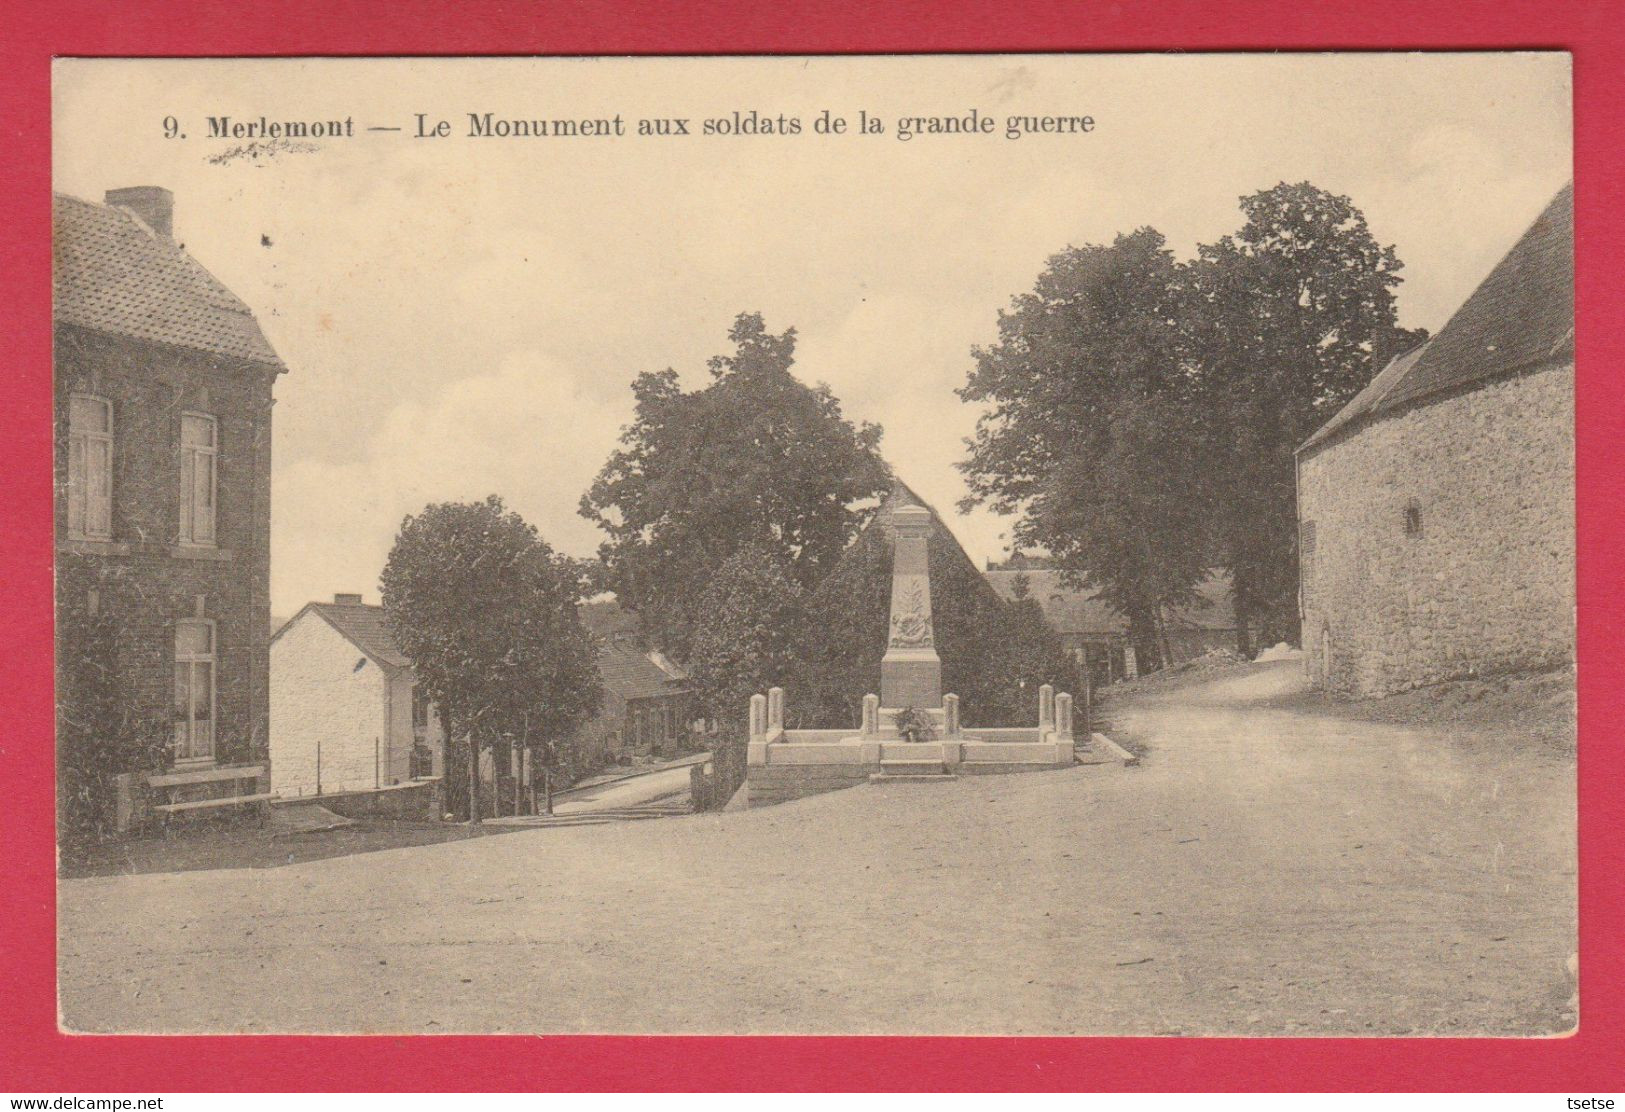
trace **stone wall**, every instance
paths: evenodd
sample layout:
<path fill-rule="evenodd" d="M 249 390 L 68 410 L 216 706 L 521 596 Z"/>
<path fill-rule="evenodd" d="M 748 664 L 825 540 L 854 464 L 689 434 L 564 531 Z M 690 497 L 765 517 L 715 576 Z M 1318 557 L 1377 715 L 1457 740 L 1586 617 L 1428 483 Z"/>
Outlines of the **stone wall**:
<path fill-rule="evenodd" d="M 1385 416 L 1300 458 L 1298 483 L 1304 648 L 1309 672 L 1336 693 L 1378 695 L 1461 676 L 1570 663 L 1574 652 L 1573 365 L 1564 363 Z"/>
<path fill-rule="evenodd" d="M 379 818 L 415 822 L 438 822 L 443 820 L 443 782 L 437 778 L 410 782 L 377 790 L 325 794 L 318 798 L 304 801 L 317 803 L 336 814 L 353 819 Z M 279 800 L 276 805 L 288 805 L 290 800 Z"/>

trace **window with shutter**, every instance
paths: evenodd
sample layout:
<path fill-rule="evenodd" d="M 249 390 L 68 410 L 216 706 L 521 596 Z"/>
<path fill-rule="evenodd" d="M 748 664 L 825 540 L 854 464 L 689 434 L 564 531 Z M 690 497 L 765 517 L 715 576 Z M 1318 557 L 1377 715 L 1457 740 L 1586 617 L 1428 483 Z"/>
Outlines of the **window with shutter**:
<path fill-rule="evenodd" d="M 68 513 L 67 531 L 70 537 L 86 539 L 109 539 L 111 535 L 111 503 L 113 440 L 112 407 L 108 400 L 96 396 L 75 394 L 71 396 L 69 408 Z"/>
<path fill-rule="evenodd" d="M 182 470 L 181 517 L 181 543 L 207 546 L 216 544 L 216 498 L 217 426 L 215 419 L 207 415 L 189 413 L 182 416 L 181 437 Z"/>
<path fill-rule="evenodd" d="M 214 757 L 215 682 L 215 630 L 213 622 L 205 620 L 186 620 L 175 623 L 175 704 L 174 747 L 176 761 L 193 761 L 210 760 Z"/>

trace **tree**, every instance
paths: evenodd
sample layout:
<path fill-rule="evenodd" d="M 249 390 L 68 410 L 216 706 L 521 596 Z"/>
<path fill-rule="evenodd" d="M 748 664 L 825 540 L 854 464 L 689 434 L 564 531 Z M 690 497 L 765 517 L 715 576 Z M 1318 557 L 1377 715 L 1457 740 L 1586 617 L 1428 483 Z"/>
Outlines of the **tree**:
<path fill-rule="evenodd" d="M 768 550 L 752 547 L 741 550 L 718 568 L 701 597 L 692 634 L 688 671 L 700 709 L 720 727 L 713 757 L 718 802 L 725 802 L 738 787 L 745 774 L 746 721 L 750 696 L 776 686 L 790 686 L 798 667 L 796 638 L 806 619 L 801 590 Z"/>
<path fill-rule="evenodd" d="M 710 384 L 685 393 L 674 370 L 640 375 L 634 383 L 636 418 L 580 503 L 580 512 L 609 535 L 599 551 L 607 583 L 625 606 L 637 612 L 655 643 L 681 661 L 689 657 L 704 591 L 713 572 L 746 548 L 770 555 L 798 587 L 809 588 L 831 567 L 865 520 L 860 504 L 886 489 L 888 475 L 876 452 L 881 429 L 849 422 L 827 386 L 806 387 L 792 375 L 796 332 L 768 333 L 759 314 L 741 314 L 728 334 L 736 351 L 709 360 Z"/>
<path fill-rule="evenodd" d="M 1191 604 L 1210 561 L 1209 522 L 1203 495 L 1201 415 L 1194 405 L 1185 349 L 1187 299 L 1183 271 L 1155 229 L 1142 228 L 1105 246 L 1074 247 L 1052 257 L 1032 292 L 1018 296 L 999 319 L 999 343 L 973 351 L 976 364 L 960 397 L 991 405 L 978 424 L 965 470 L 971 491 L 963 508 L 986 502 L 999 512 L 1020 514 L 1013 540 L 1047 549 L 1072 585 L 1092 590 L 1129 621 L 1131 638 L 1144 662 L 1167 656 L 1164 612 Z"/>
<path fill-rule="evenodd" d="M 480 822 L 478 771 L 480 748 L 492 748 L 494 762 L 512 746 L 529 747 L 543 765 L 555 758 L 557 739 L 568 737 L 599 708 L 602 698 L 593 645 L 575 610 L 587 588 L 577 564 L 556 555 L 532 527 L 494 495 L 481 502 L 432 504 L 404 520 L 380 580 L 386 619 L 400 649 L 411 662 L 417 682 L 440 709 L 447 739 L 448 803 L 472 823 Z M 465 742 L 466 790 L 451 775 L 454 738 Z"/>
<path fill-rule="evenodd" d="M 1427 336 L 1397 327 L 1393 292 L 1402 266 L 1392 246 L 1379 246 L 1352 200 L 1303 182 L 1276 186 L 1240 199 L 1246 221 L 1240 232 L 1203 247 L 1190 270 L 1194 309 L 1187 317 L 1205 443 L 1203 448 L 1217 552 L 1231 574 L 1241 651 L 1251 651 L 1251 633 L 1261 633 L 1264 641 L 1297 640 L 1297 555 L 1294 450 L 1368 382 L 1386 358 L 1415 346 Z"/>

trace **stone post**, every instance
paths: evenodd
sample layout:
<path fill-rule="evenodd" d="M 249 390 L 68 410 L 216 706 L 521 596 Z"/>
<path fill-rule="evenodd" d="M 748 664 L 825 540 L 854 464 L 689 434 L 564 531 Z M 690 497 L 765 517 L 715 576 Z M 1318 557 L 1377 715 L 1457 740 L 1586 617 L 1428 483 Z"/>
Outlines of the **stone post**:
<path fill-rule="evenodd" d="M 767 730 L 770 735 L 783 730 L 785 702 L 783 689 L 779 687 L 772 687 L 767 694 Z"/>
<path fill-rule="evenodd" d="M 863 699 L 862 714 L 861 736 L 868 738 L 877 736 L 879 732 L 879 697 L 874 694 L 866 694 Z"/>
<path fill-rule="evenodd" d="M 769 717 L 767 696 L 759 693 L 751 696 L 749 718 L 749 739 L 746 752 L 746 767 L 765 766 L 768 762 L 767 734 Z M 709 779 L 708 793 L 719 793 L 726 790 L 723 786 L 735 776 L 729 766 L 737 759 L 728 757 L 724 749 L 718 748 L 713 764 L 713 773 Z"/>
<path fill-rule="evenodd" d="M 1048 730 L 1053 730 L 1055 726 L 1055 694 L 1053 686 L 1049 684 L 1043 684 L 1039 690 L 1039 730 L 1041 734 Z"/>
<path fill-rule="evenodd" d="M 960 723 L 959 696 L 950 693 L 943 696 L 943 702 L 945 721 L 945 738 L 957 738 L 960 734 Z"/>
<path fill-rule="evenodd" d="M 691 810 L 697 813 L 710 809 L 709 788 L 708 780 L 702 764 L 695 764 L 690 766 L 690 784 Z"/>
<path fill-rule="evenodd" d="M 1068 693 L 1058 693 L 1055 698 L 1056 732 L 1059 738 L 1063 740 L 1070 740 L 1073 736 L 1073 696 Z"/>
<path fill-rule="evenodd" d="M 893 564 L 888 642 L 881 666 L 881 704 L 888 708 L 934 709 L 941 706 L 941 663 L 934 647 L 928 547 L 932 524 L 932 513 L 923 506 L 907 504 L 891 510 L 888 520 L 893 537 Z"/>

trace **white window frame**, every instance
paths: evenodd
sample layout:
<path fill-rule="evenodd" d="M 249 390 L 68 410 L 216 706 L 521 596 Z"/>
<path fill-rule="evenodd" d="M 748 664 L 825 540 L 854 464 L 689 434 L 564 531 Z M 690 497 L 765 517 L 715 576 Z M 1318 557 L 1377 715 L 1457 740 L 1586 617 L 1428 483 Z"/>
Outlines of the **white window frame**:
<path fill-rule="evenodd" d="M 181 414 L 180 448 L 181 461 L 180 544 L 194 547 L 216 547 L 218 533 L 218 461 L 219 425 L 215 415 L 188 411 Z M 199 461 L 208 460 L 209 474 L 207 509 L 207 530 L 200 529 L 199 507 L 195 474 Z M 211 434 L 209 445 L 186 445 L 185 440 L 185 425 L 188 418 L 207 422 Z"/>
<path fill-rule="evenodd" d="M 218 650 L 216 622 L 212 619 L 190 618 L 176 620 L 172 641 L 172 658 L 177 671 L 182 665 L 188 666 L 188 712 L 185 718 L 176 720 L 176 734 L 173 741 L 176 765 L 211 764 L 216 760 L 218 733 Z M 208 710 L 209 734 L 206 754 L 194 753 L 196 721 L 190 714 L 197 682 L 195 666 L 201 663 L 209 664 Z M 179 647 L 180 631 L 183 626 L 200 626 L 206 628 L 208 635 L 208 653 L 182 653 Z M 184 743 L 180 732 L 183 722 L 185 729 Z"/>
<path fill-rule="evenodd" d="M 75 392 L 69 396 L 69 439 L 67 509 L 67 533 L 71 539 L 110 541 L 112 535 L 112 496 L 114 453 L 114 412 L 111 400 L 99 395 Z M 92 402 L 102 407 L 106 416 L 105 431 L 75 428 L 72 417 L 73 402 Z M 93 474 L 91 462 L 91 447 L 94 443 L 105 445 L 105 471 L 102 494 L 99 499 L 93 497 Z M 77 475 L 73 464 L 76 454 L 80 462 Z"/>

